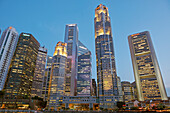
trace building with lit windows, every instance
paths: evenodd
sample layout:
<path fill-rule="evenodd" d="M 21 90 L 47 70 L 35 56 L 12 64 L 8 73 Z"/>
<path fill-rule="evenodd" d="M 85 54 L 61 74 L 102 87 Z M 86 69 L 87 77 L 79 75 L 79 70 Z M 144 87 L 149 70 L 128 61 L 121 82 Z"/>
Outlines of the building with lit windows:
<path fill-rule="evenodd" d="M 38 97 L 42 97 L 43 84 L 45 73 L 45 69 L 47 54 L 47 49 L 43 47 L 40 47 L 38 51 L 38 54 L 36 62 L 35 74 L 34 74 L 32 86 L 31 96 L 33 97 L 38 96 Z"/>
<path fill-rule="evenodd" d="M 18 34 L 15 29 L 16 28 L 10 27 L 8 27 L 3 33 L 0 40 L 0 90 L 3 90 L 7 76 L 9 67 L 14 53 L 15 51 L 16 46 L 18 41 Z"/>
<path fill-rule="evenodd" d="M 97 87 L 95 79 L 92 79 L 92 96 L 97 96 Z"/>
<path fill-rule="evenodd" d="M 44 101 L 47 101 L 48 97 L 49 86 L 51 74 L 52 60 L 52 56 L 49 56 L 48 54 L 47 59 L 45 71 L 45 74 L 43 82 L 43 86 L 42 95 Z"/>
<path fill-rule="evenodd" d="M 78 29 L 77 24 L 68 24 L 67 26 L 66 24 L 65 33 L 65 37 L 64 42 L 67 43 L 67 61 L 66 78 L 65 91 L 65 95 L 70 96 L 75 96 L 76 94 L 76 90 L 77 92 L 76 88 L 77 80 L 77 71 L 78 55 L 77 56 L 78 48 Z"/>
<path fill-rule="evenodd" d="M 63 98 L 65 85 L 65 73 L 67 61 L 67 44 L 62 42 L 58 42 L 55 48 L 55 51 L 53 57 L 52 64 L 51 77 L 49 94 L 49 109 L 53 109 L 57 110 L 57 109 L 62 106 L 60 104 Z"/>
<path fill-rule="evenodd" d="M 149 32 L 147 31 L 143 31 L 145 32 L 142 32 L 130 35 L 128 37 L 129 44 L 131 55 L 132 60 L 133 68 L 135 79 L 138 97 L 139 102 L 140 101 L 151 100 L 168 100 L 165 88 L 162 77 L 158 62 L 156 56 L 154 49 Z"/>
<path fill-rule="evenodd" d="M 4 106 L 8 106 L 8 107 L 13 105 L 13 107 L 19 106 L 21 105 L 27 107 L 29 106 L 29 100 L 31 96 L 31 89 L 33 78 L 34 72 L 35 74 L 36 61 L 40 44 L 39 43 L 31 34 L 27 33 L 21 33 L 19 37 L 19 38 L 15 52 L 12 59 L 10 67 L 9 66 L 8 78 L 6 82 L 5 89 L 5 101 L 8 101 L 10 98 L 10 102 L 6 102 L 6 105 Z M 24 101 L 25 99 L 26 101 L 26 102 Z"/>
<path fill-rule="evenodd" d="M 97 6 L 97 7 L 95 10 L 95 17 L 94 21 L 95 27 L 95 41 L 96 55 L 97 73 L 98 94 L 99 98 L 100 106 L 102 108 L 113 108 L 113 107 L 116 103 L 117 99 L 114 100 L 114 96 L 118 96 L 117 79 L 116 68 L 115 63 L 115 59 L 112 34 L 111 25 L 108 9 L 107 7 L 101 4 Z"/>
<path fill-rule="evenodd" d="M 117 76 L 118 89 L 119 97 L 119 101 L 123 101 L 123 94 L 122 89 L 121 80 L 119 76 Z"/>
<path fill-rule="evenodd" d="M 134 92 L 134 98 L 136 101 L 137 97 L 137 93 L 136 82 L 135 81 L 131 83 L 132 88 L 133 86 Z"/>
<path fill-rule="evenodd" d="M 123 95 L 123 101 L 126 103 L 132 101 L 134 98 L 134 89 L 130 82 L 126 81 L 122 81 L 121 83 Z"/>
<path fill-rule="evenodd" d="M 84 46 L 79 40 L 78 43 L 78 67 L 77 82 L 77 95 L 80 96 L 90 96 L 91 94 L 91 53 L 86 46 Z"/>

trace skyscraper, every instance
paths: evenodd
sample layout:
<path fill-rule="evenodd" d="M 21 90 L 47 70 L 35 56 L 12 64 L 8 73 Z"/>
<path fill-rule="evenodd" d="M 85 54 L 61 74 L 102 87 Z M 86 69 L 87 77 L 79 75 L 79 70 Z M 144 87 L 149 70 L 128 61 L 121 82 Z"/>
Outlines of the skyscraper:
<path fill-rule="evenodd" d="M 95 79 L 92 79 L 92 96 L 97 96 L 97 88 Z"/>
<path fill-rule="evenodd" d="M 97 73 L 98 92 L 99 99 L 100 103 L 100 107 L 105 108 L 109 108 L 114 106 L 114 101 L 113 97 L 114 95 L 118 95 L 117 80 L 116 68 L 115 63 L 115 59 L 113 47 L 113 41 L 112 37 L 111 24 L 108 9 L 107 7 L 101 4 L 97 6 L 97 7 L 95 10 L 95 17 L 94 21 L 95 27 L 95 41 L 96 55 Z"/>
<path fill-rule="evenodd" d="M 34 73 L 36 65 L 36 61 L 39 48 L 40 44 L 39 43 L 31 34 L 27 33 L 21 33 L 19 37 L 19 38 L 15 52 L 13 56 L 11 64 L 9 69 L 7 83 L 6 81 L 5 92 L 5 99 L 13 99 L 13 101 L 10 101 L 12 105 L 18 105 L 22 103 L 27 104 L 22 101 L 19 104 L 18 100 L 19 101 L 18 99 L 29 99 L 31 95 L 31 89 L 33 78 Z"/>
<path fill-rule="evenodd" d="M 47 54 L 47 49 L 43 47 L 40 47 L 38 51 L 38 54 L 36 62 L 36 66 L 34 75 L 33 79 L 32 88 L 31 95 L 32 97 L 39 96 L 37 97 L 42 97 L 43 83 L 44 78 L 45 74 L 45 69 Z"/>
<path fill-rule="evenodd" d="M 45 74 L 43 82 L 43 87 L 42 96 L 45 102 L 46 100 L 47 102 L 49 88 L 49 84 L 51 76 L 52 60 L 52 56 L 49 56 L 48 54 L 47 59 L 45 71 Z"/>
<path fill-rule="evenodd" d="M 159 66 L 154 49 L 149 32 L 147 31 L 143 31 L 145 32 L 138 33 L 128 36 L 129 45 L 130 49 L 133 67 L 136 85 L 137 90 L 138 94 L 138 99 L 139 101 L 150 100 L 167 100 L 167 95 L 165 89 L 165 88 L 160 70 Z"/>
<path fill-rule="evenodd" d="M 51 78 L 50 84 L 49 103 L 49 109 L 54 109 L 56 110 L 59 106 L 60 108 L 60 103 L 62 100 L 62 98 L 64 94 L 64 88 L 65 84 L 64 86 L 65 75 L 67 56 L 67 51 L 66 49 L 67 45 L 66 43 L 58 42 L 55 48 L 55 51 L 53 57 L 52 63 Z"/>
<path fill-rule="evenodd" d="M 121 80 L 119 76 L 117 76 L 118 89 L 119 97 L 119 101 L 123 101 L 123 94 L 122 89 Z"/>
<path fill-rule="evenodd" d="M 68 24 L 67 26 L 66 24 L 65 33 L 65 37 L 64 42 L 67 43 L 67 61 L 66 78 L 65 91 L 65 95 L 70 96 L 74 96 L 76 95 L 77 73 L 77 66 L 78 58 L 77 54 L 78 48 L 78 29 L 77 24 Z"/>
<path fill-rule="evenodd" d="M 77 95 L 80 96 L 90 96 L 91 94 L 91 53 L 86 46 L 84 46 L 79 40 L 78 43 L 78 67 L 77 82 Z"/>
<path fill-rule="evenodd" d="M 11 60 L 15 51 L 16 46 L 18 41 L 18 34 L 15 29 L 16 28 L 11 27 L 8 27 L 3 33 L 0 40 L 0 89 L 1 91 L 4 87 L 8 72 L 9 67 L 11 62 Z"/>
<path fill-rule="evenodd" d="M 132 85 L 131 86 L 130 82 L 126 81 L 122 81 L 121 83 L 123 95 L 123 101 L 126 103 L 134 99 L 134 89 Z"/>

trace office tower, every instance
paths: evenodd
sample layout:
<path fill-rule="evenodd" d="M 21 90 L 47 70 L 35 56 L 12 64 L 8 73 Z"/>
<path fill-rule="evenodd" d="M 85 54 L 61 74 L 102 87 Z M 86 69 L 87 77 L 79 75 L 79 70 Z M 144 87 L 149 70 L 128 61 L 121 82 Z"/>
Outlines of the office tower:
<path fill-rule="evenodd" d="M 77 82 L 77 95 L 80 96 L 90 96 L 91 94 L 91 53 L 86 46 L 84 46 L 79 40 L 78 43 L 78 67 Z"/>
<path fill-rule="evenodd" d="M 52 60 L 52 56 L 49 56 L 48 54 L 47 59 L 45 71 L 45 74 L 43 83 L 43 87 L 42 96 L 45 102 L 46 100 L 47 102 L 49 88 L 49 85 L 51 74 Z"/>
<path fill-rule="evenodd" d="M 76 85 L 77 79 L 76 81 L 77 77 L 77 66 L 78 58 L 77 54 L 78 48 L 78 29 L 77 24 L 68 24 L 67 26 L 66 24 L 65 33 L 65 37 L 64 42 L 67 43 L 67 61 L 66 78 L 65 95 L 70 96 L 75 96 L 76 94 Z"/>
<path fill-rule="evenodd" d="M 99 99 L 100 103 L 100 107 L 105 108 L 109 108 L 114 106 L 114 101 L 109 101 L 115 99 L 111 99 L 114 95 L 118 95 L 117 81 L 117 77 L 115 63 L 115 59 L 113 47 L 113 41 L 112 37 L 111 24 L 108 9 L 107 7 L 101 4 L 97 6 L 97 7 L 95 10 L 95 17 L 94 21 L 95 27 L 95 41 L 96 55 L 97 73 L 98 92 Z"/>
<path fill-rule="evenodd" d="M 40 44 L 39 43 L 31 34 L 27 33 L 21 33 L 19 37 L 19 38 L 15 52 L 13 56 L 11 64 L 9 69 L 7 83 L 6 81 L 5 92 L 5 99 L 12 99 L 11 104 L 12 104 L 18 105 L 22 103 L 26 104 L 22 101 L 20 102 L 16 102 L 19 101 L 21 99 L 30 99 L 31 93 L 31 88 L 36 65 L 36 61 L 39 48 Z"/>
<path fill-rule="evenodd" d="M 33 97 L 38 96 L 38 97 L 42 97 L 43 84 L 45 73 L 45 69 L 47 54 L 47 49 L 43 47 L 40 47 L 38 51 L 38 53 L 36 63 L 35 73 L 34 74 L 32 86 L 31 96 Z"/>
<path fill-rule="evenodd" d="M 131 85 L 130 82 L 126 81 L 122 81 L 121 83 L 122 87 L 123 97 L 123 101 L 126 103 L 134 99 L 134 89 Z"/>
<path fill-rule="evenodd" d="M 48 55 L 47 56 L 46 68 L 51 68 L 52 64 L 52 56 Z"/>
<path fill-rule="evenodd" d="M 15 29 L 15 28 L 12 27 L 8 27 L 3 33 L 0 40 L 0 90 L 3 90 L 7 76 L 9 67 L 11 62 L 12 57 L 15 51 L 16 46 L 18 41 L 18 34 Z"/>
<path fill-rule="evenodd" d="M 159 66 L 154 49 L 149 32 L 147 31 L 143 31 L 145 32 L 138 33 L 128 36 L 129 45 L 130 49 L 133 67 L 135 79 L 138 95 L 138 99 L 139 101 L 150 100 L 166 100 L 168 99 L 167 96 L 165 89 L 165 88 L 160 70 Z"/>
<path fill-rule="evenodd" d="M 119 97 L 119 101 L 123 101 L 123 94 L 122 89 L 121 80 L 119 76 L 117 76 L 117 80 L 118 88 Z"/>
<path fill-rule="evenodd" d="M 132 88 L 133 86 L 134 92 L 134 99 L 137 99 L 137 93 L 136 82 L 135 81 L 131 83 Z"/>
<path fill-rule="evenodd" d="M 95 79 L 92 79 L 92 96 L 97 96 L 97 88 Z"/>
<path fill-rule="evenodd" d="M 51 82 L 50 86 L 49 101 L 49 109 L 55 109 L 56 111 L 56 108 L 61 107 L 60 102 L 61 104 L 62 98 L 64 94 L 65 73 L 67 60 L 67 49 L 66 51 L 67 44 L 62 42 L 58 42 L 55 48 L 55 51 L 53 57 L 52 64 L 51 77 L 50 84 Z"/>

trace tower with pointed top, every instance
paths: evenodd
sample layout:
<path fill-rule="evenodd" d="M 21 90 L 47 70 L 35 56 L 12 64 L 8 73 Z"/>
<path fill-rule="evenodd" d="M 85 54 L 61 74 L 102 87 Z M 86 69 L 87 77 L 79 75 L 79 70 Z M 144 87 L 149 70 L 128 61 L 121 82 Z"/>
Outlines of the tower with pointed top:
<path fill-rule="evenodd" d="M 113 39 L 112 35 L 111 24 L 108 9 L 107 7 L 101 4 L 97 6 L 97 7 L 95 10 L 95 17 L 94 21 L 95 27 L 95 41 L 96 55 L 97 73 L 97 74 L 98 94 L 100 103 L 100 107 L 105 108 L 110 108 L 114 106 L 114 102 L 118 100 L 113 97 L 118 95 L 117 80 L 116 68 L 115 63 L 115 59 L 113 43 Z"/>

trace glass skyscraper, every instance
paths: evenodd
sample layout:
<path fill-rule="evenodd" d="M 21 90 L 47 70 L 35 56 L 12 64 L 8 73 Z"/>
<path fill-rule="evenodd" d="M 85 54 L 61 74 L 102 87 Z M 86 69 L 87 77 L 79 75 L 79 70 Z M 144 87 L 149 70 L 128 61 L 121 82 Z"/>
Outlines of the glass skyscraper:
<path fill-rule="evenodd" d="M 40 44 L 39 43 L 31 34 L 27 33 L 21 33 L 19 37 L 19 38 L 15 52 L 13 56 L 9 70 L 5 88 L 5 100 L 12 99 L 12 101 L 10 101 L 12 105 L 26 104 L 24 101 L 24 99 L 25 99 L 29 100 L 31 95 L 31 88 L 36 65 L 37 56 Z M 22 102 L 20 99 L 23 99 Z M 20 100 L 20 104 L 18 101 Z M 9 105 L 9 104 L 10 103 L 6 104 Z"/>
<path fill-rule="evenodd" d="M 98 94 L 100 103 L 100 107 L 105 108 L 112 108 L 117 100 L 115 100 L 113 96 L 118 94 L 117 81 L 117 77 L 115 63 L 115 57 L 114 55 L 112 34 L 111 25 L 108 9 L 107 7 L 101 4 L 97 6 L 97 7 L 95 10 L 95 17 L 94 21 L 95 27 L 95 41 L 96 55 L 97 73 L 97 74 Z"/>
<path fill-rule="evenodd" d="M 137 33 L 129 36 L 128 38 L 131 55 L 134 73 L 137 91 L 139 101 L 150 100 L 168 100 L 165 88 L 160 70 L 159 66 L 154 49 L 149 32 L 148 31 L 144 31 L 144 32 Z"/>
<path fill-rule="evenodd" d="M 45 73 L 45 69 L 47 54 L 47 49 L 43 47 L 40 47 L 38 51 L 38 54 L 36 62 L 35 74 L 34 74 L 32 86 L 31 96 L 33 97 L 38 96 L 38 97 L 42 97 L 43 84 Z"/>
<path fill-rule="evenodd" d="M 49 88 L 49 84 L 51 75 L 52 61 L 52 56 L 49 56 L 48 54 L 47 59 L 45 71 L 45 75 L 43 81 L 43 85 L 42 96 L 45 102 L 46 100 L 47 102 Z"/>
<path fill-rule="evenodd" d="M 16 28 L 10 27 L 8 27 L 3 33 L 0 40 L 0 90 L 3 90 L 7 76 L 9 67 L 14 53 L 15 51 L 16 46 L 18 41 L 18 34 L 15 29 Z"/>
<path fill-rule="evenodd" d="M 77 95 L 80 96 L 90 96 L 91 94 L 91 53 L 86 46 L 84 46 L 79 40 L 78 43 L 78 67 L 77 82 Z"/>
<path fill-rule="evenodd" d="M 77 77 L 77 68 L 78 58 L 77 54 L 78 48 L 78 29 L 77 24 L 68 24 L 67 26 L 66 24 L 65 33 L 65 37 L 64 42 L 67 43 L 67 61 L 66 78 L 65 91 L 65 95 L 70 96 L 74 96 L 76 95 L 76 91 Z"/>
<path fill-rule="evenodd" d="M 65 80 L 64 82 L 65 78 L 65 74 L 67 57 L 67 45 L 66 43 L 58 42 L 55 48 L 55 51 L 53 57 L 52 63 L 51 78 L 50 84 L 49 88 L 50 86 L 49 103 L 49 109 L 53 109 L 57 110 L 58 107 L 60 107 L 60 104 L 62 100 L 63 94 L 64 96 L 64 92 L 65 84 L 64 86 Z"/>

